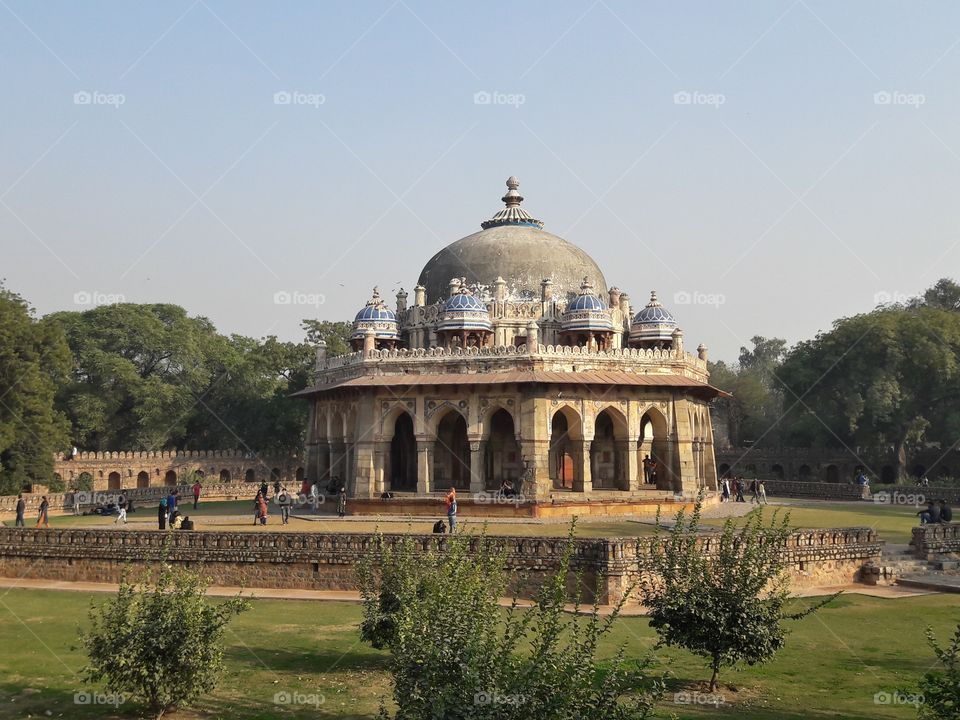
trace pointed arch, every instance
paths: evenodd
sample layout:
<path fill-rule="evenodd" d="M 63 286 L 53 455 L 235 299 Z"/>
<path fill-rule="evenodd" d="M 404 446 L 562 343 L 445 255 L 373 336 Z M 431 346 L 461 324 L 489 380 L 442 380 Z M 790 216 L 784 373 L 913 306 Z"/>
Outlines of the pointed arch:
<path fill-rule="evenodd" d="M 452 487 L 469 491 L 471 476 L 471 458 L 470 445 L 467 434 L 467 421 L 463 414 L 457 409 L 451 406 L 436 420 L 434 436 L 434 487 L 441 489 Z"/>
<path fill-rule="evenodd" d="M 629 490 L 629 479 L 627 475 L 628 463 L 625 454 L 629 449 L 626 443 L 628 442 L 626 417 L 616 408 L 611 406 L 603 409 L 595 418 L 593 438 L 590 444 L 590 464 L 593 489 L 610 489 Z"/>
<path fill-rule="evenodd" d="M 518 490 L 523 469 L 523 465 L 520 445 L 516 436 L 516 427 L 513 415 L 506 408 L 498 407 L 488 416 L 483 424 L 485 438 L 483 442 L 484 458 L 483 475 L 486 489 L 498 490 L 505 481 L 509 481 Z"/>
<path fill-rule="evenodd" d="M 583 490 L 583 426 L 581 414 L 569 404 L 561 404 L 550 417 L 549 472 L 554 488 L 560 490 Z"/>

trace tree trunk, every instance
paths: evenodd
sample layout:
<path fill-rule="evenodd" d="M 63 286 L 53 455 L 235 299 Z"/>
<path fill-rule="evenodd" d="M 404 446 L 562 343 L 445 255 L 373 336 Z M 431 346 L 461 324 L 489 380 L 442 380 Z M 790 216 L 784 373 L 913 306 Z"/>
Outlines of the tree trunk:
<path fill-rule="evenodd" d="M 906 460 L 906 433 L 902 432 L 896 439 L 894 448 L 895 452 L 896 470 L 896 484 L 901 485 L 906 484 L 907 479 Z"/>
<path fill-rule="evenodd" d="M 719 666 L 719 662 L 715 660 L 712 666 L 712 676 L 710 680 L 709 689 L 711 693 L 715 692 L 718 684 Z"/>

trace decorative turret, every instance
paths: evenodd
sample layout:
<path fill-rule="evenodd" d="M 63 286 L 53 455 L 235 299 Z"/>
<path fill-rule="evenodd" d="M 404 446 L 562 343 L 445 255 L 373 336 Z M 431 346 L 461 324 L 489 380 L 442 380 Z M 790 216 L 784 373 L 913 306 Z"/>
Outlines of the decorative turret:
<path fill-rule="evenodd" d="M 629 344 L 633 347 L 660 349 L 666 349 L 672 346 L 674 330 L 677 328 L 677 324 L 671 313 L 659 302 L 656 291 L 651 291 L 650 302 L 639 312 L 635 316 L 632 321 L 629 338 Z"/>
<path fill-rule="evenodd" d="M 408 295 L 406 291 L 401 287 L 399 291 L 396 296 L 396 301 L 397 313 L 401 313 L 405 311 L 407 307 L 407 301 Z"/>
<path fill-rule="evenodd" d="M 415 297 L 414 302 L 415 306 L 420 307 L 424 307 L 426 303 L 426 288 L 419 284 L 414 288 Z"/>
<path fill-rule="evenodd" d="M 613 327 L 608 309 L 602 298 L 595 294 L 588 278 L 584 276 L 579 295 L 567 306 L 563 315 L 561 339 L 564 345 L 595 345 L 601 349 L 609 348 Z"/>
<path fill-rule="evenodd" d="M 367 301 L 366 306 L 357 314 L 353 323 L 353 331 L 351 335 L 351 346 L 355 351 L 363 349 L 367 330 L 372 330 L 375 344 L 377 348 L 394 348 L 398 344 L 399 336 L 396 312 L 387 308 L 378 290 L 375 286 L 371 299 Z"/>
<path fill-rule="evenodd" d="M 697 349 L 699 359 L 705 362 L 708 360 L 708 348 L 705 344 L 701 343 Z"/>
<path fill-rule="evenodd" d="M 446 300 L 441 308 L 440 319 L 436 330 L 438 339 L 445 347 L 467 347 L 487 345 L 492 335 L 492 326 L 487 306 L 475 295 L 470 290 L 465 283 L 461 283 L 458 292 Z"/>

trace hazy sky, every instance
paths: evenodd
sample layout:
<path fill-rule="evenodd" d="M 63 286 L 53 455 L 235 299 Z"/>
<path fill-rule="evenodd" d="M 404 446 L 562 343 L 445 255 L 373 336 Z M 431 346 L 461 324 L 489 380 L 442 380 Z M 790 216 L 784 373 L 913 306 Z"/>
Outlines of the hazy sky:
<path fill-rule="evenodd" d="M 585 248 L 639 309 L 654 288 L 683 326 L 687 345 L 709 344 L 712 358 L 733 358 L 752 335 L 807 339 L 842 315 L 870 310 L 877 301 L 916 293 L 941 276 L 957 276 L 960 167 L 960 6 L 955 2 L 622 2 L 369 2 L 263 3 L 175 0 L 159 3 L 1 1 L 0 10 L 0 277 L 43 313 L 106 301 L 173 302 L 212 319 L 222 331 L 300 339 L 300 318 L 351 319 L 377 283 L 388 295 L 402 284 L 410 292 L 425 261 L 442 246 L 472 232 L 499 208 L 507 175 L 520 176 L 526 207 L 546 228 Z"/>

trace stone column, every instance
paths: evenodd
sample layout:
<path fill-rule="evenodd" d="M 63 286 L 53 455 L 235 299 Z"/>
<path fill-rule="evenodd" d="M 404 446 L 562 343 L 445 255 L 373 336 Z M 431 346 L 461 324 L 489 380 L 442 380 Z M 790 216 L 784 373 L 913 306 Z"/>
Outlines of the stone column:
<path fill-rule="evenodd" d="M 470 487 L 470 493 L 478 493 L 485 490 L 484 463 L 484 450 L 485 442 L 481 441 L 470 441 L 470 472 L 471 476 Z"/>
<path fill-rule="evenodd" d="M 639 490 L 641 481 L 637 449 L 638 438 L 632 437 L 623 442 L 622 451 L 622 461 L 624 465 L 626 473 L 626 481 L 624 489 L 628 490 L 632 492 Z"/>
<path fill-rule="evenodd" d="M 376 471 L 375 442 L 362 442 L 348 447 L 355 448 L 357 457 L 355 463 L 356 471 L 353 478 L 343 480 L 342 485 L 346 487 L 349 496 L 360 498 L 370 498 L 374 497 Z M 354 463 L 348 463 L 351 467 Z"/>
<path fill-rule="evenodd" d="M 575 479 L 575 489 L 585 493 L 590 493 L 593 489 L 592 479 L 591 452 L 592 439 L 583 441 L 580 452 L 580 459 L 581 476 L 578 484 Z"/>
<path fill-rule="evenodd" d="M 675 419 L 675 432 L 671 434 L 672 443 L 667 443 L 671 450 L 670 456 L 676 459 L 676 464 L 673 469 L 680 477 L 673 477 L 672 490 L 695 494 L 698 490 L 697 474 L 693 446 L 693 430 L 690 424 L 687 409 L 688 400 L 684 399 L 675 403 L 674 415 Z"/>
<path fill-rule="evenodd" d="M 372 492 L 374 497 L 378 497 L 387 490 L 386 485 L 386 467 L 388 460 L 390 451 L 390 447 L 389 443 L 381 442 L 376 442 L 374 450 L 374 472 Z"/>
<path fill-rule="evenodd" d="M 433 442 L 428 440 L 423 440 L 417 439 L 417 467 L 418 471 L 417 486 L 417 494 L 426 494 L 432 491 L 433 448 Z"/>

